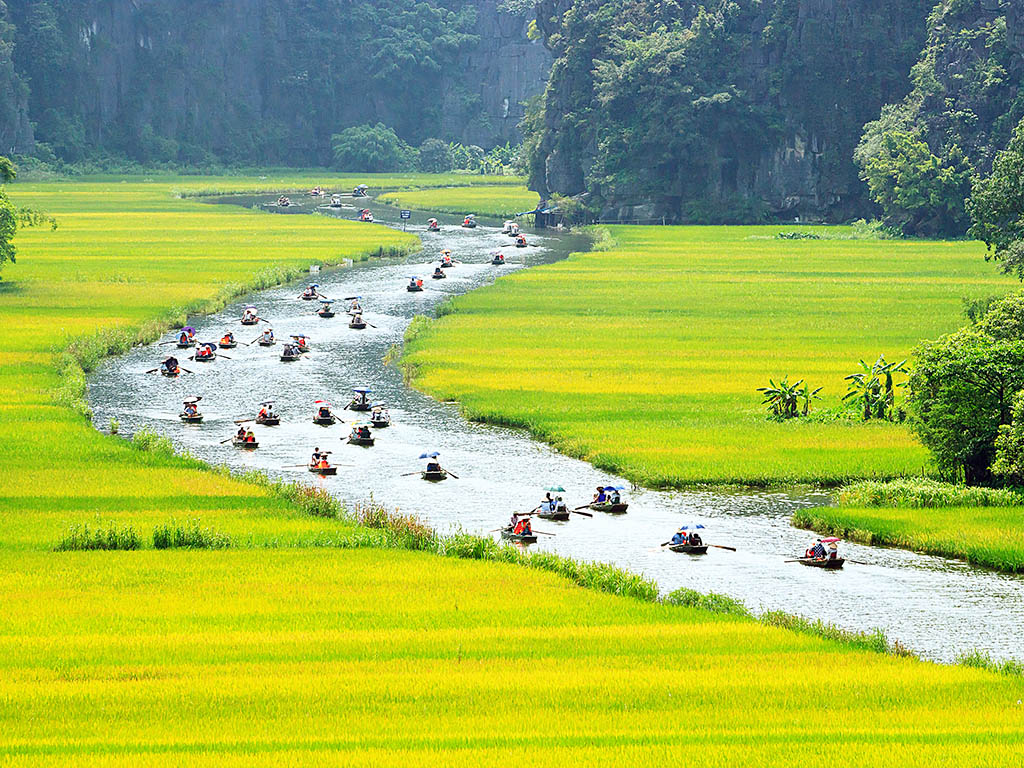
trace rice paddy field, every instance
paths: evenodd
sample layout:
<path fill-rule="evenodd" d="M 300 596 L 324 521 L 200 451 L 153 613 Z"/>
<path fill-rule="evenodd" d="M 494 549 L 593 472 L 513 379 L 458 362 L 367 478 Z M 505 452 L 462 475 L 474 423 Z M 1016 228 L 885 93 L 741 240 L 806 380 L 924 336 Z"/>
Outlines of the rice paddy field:
<path fill-rule="evenodd" d="M 506 564 L 347 545 L 358 534 L 352 523 L 305 516 L 280 495 L 161 451 L 143 451 L 93 430 L 80 412 L 80 375 L 61 352 L 70 344 L 86 364 L 183 318 L 186 308 L 209 308 L 244 289 L 285 279 L 317 260 L 327 263 L 415 245 L 400 233 L 312 216 L 275 216 L 176 198 L 169 182 L 92 182 L 12 185 L 12 200 L 57 214 L 59 227 L 20 230 L 18 264 L 5 267 L 0 291 L 0 658 L 0 760 L 5 766 L 130 765 L 555 765 L 746 764 L 785 766 L 826 755 L 844 765 L 940 764 L 947 766 L 1018 766 L 1024 759 L 1024 678 L 969 666 L 941 666 L 855 647 L 734 616 L 587 591 L 553 574 Z M 193 518 L 233 537 L 234 547 L 213 550 L 154 550 L 147 534 L 170 518 Z M 137 551 L 53 551 L 70 525 L 92 523 L 134 526 L 143 536 Z M 221 184 L 223 179 L 191 179 L 190 184 Z"/>
<path fill-rule="evenodd" d="M 454 187 L 441 189 L 410 189 L 384 193 L 378 199 L 397 206 L 463 215 L 473 213 L 482 216 L 507 218 L 519 213 L 534 210 L 539 200 L 537 193 L 531 191 L 521 185 L 489 186 L 485 188 L 477 186 Z"/>
<path fill-rule="evenodd" d="M 458 399 L 471 418 L 523 427 L 563 451 L 648 485 L 835 483 L 853 479 L 926 473 L 930 457 L 904 425 L 831 418 L 847 389 L 843 377 L 858 370 L 858 360 L 903 360 L 920 340 L 935 338 L 964 324 L 960 299 L 1004 294 L 1016 285 L 983 259 L 983 245 L 971 242 L 860 240 L 847 228 L 800 228 L 823 239 L 778 239 L 785 227 L 611 227 L 612 247 L 502 278 L 494 285 L 455 299 L 449 314 L 420 329 L 407 346 L 403 362 L 419 388 L 441 399 Z M 785 378 L 824 388 L 810 418 L 780 423 L 767 420 L 757 388 Z"/>

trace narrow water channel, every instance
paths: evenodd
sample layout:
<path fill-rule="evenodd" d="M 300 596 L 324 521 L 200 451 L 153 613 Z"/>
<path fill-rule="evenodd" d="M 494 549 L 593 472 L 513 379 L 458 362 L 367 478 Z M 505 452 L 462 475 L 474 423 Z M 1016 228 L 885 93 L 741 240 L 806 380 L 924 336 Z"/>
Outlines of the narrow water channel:
<path fill-rule="evenodd" d="M 274 476 L 320 484 L 346 500 L 369 498 L 422 517 L 441 532 L 457 528 L 484 535 L 506 522 L 513 511 L 534 508 L 547 485 L 564 485 L 569 506 L 585 503 L 598 485 L 628 483 L 554 451 L 517 431 L 466 422 L 455 405 L 439 403 L 405 386 L 400 373 L 382 360 L 416 314 L 430 314 L 439 303 L 518 269 L 559 260 L 586 244 L 578 235 L 526 232 L 532 247 L 517 250 L 493 222 L 470 231 L 457 226 L 462 217 L 438 216 L 444 226 L 439 234 L 424 231 L 428 213 L 415 211 L 408 227 L 423 238 L 423 251 L 401 260 L 376 260 L 312 277 L 328 297 L 362 296 L 366 319 L 376 327 L 350 331 L 344 313 L 327 320 L 315 316 L 311 303 L 297 300 L 302 284 L 262 292 L 215 315 L 193 319 L 200 340 L 217 340 L 227 329 L 249 342 L 259 330 L 238 325 L 243 304 L 252 303 L 271 321 L 279 339 L 300 331 L 312 337 L 313 352 L 294 364 L 280 363 L 279 348 L 240 347 L 227 353 L 233 359 L 185 365 L 197 373 L 174 381 L 146 373 L 171 347 L 145 346 L 108 362 L 89 379 L 89 395 L 98 427 L 117 417 L 126 435 L 145 425 L 171 438 L 175 445 L 211 462 L 264 470 Z M 927 658 L 951 662 L 957 655 L 977 648 L 997 658 L 1024 659 L 1024 578 L 977 569 L 960 562 L 902 551 L 846 544 L 843 553 L 852 560 L 843 571 L 828 572 L 783 562 L 803 550 L 813 536 L 789 525 L 794 508 L 828 502 L 825 494 L 627 491 L 630 508 L 624 516 L 575 517 L 568 523 L 537 522 L 536 528 L 550 533 L 533 546 L 582 559 L 611 562 L 654 579 L 665 592 L 684 586 L 733 596 L 755 611 L 778 609 L 858 630 L 879 629 Z M 370 387 L 390 408 L 394 426 L 378 432 L 372 449 L 346 445 L 347 425 L 321 428 L 311 423 L 313 400 L 328 399 L 340 410 L 356 386 Z M 262 399 L 275 399 L 283 421 L 278 428 L 254 427 L 261 447 L 247 454 L 217 443 L 234 432 L 233 419 L 253 414 Z M 703 558 L 674 554 L 658 546 L 683 522 L 703 523 L 705 541 L 736 547 L 738 552 L 713 549 Z M 402 474 L 422 468 L 419 454 L 435 450 L 459 477 L 436 485 Z M 302 469 L 281 469 L 305 461 L 314 447 L 329 448 L 340 467 L 337 478 L 315 479 Z M 202 395 L 206 421 L 200 426 L 185 426 L 176 419 L 184 395 Z M 286 213 L 320 212 L 353 219 L 356 208 L 327 209 L 320 200 L 300 199 Z M 459 262 L 446 280 L 429 280 L 441 248 L 450 248 Z M 378 222 L 400 227 L 397 209 L 367 202 Z M 227 198 L 215 202 L 269 207 L 275 197 Z M 425 278 L 424 293 L 408 293 L 404 287 L 413 274 Z M 490 252 L 501 249 L 509 265 L 491 266 Z"/>

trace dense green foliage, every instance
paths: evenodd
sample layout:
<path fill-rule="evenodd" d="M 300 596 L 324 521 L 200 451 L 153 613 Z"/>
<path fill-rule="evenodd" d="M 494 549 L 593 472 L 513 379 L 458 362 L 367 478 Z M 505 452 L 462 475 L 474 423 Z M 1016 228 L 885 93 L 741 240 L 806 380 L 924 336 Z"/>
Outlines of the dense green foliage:
<path fill-rule="evenodd" d="M 913 235 L 963 235 L 968 222 L 964 204 L 969 192 L 968 181 L 971 172 L 987 173 L 998 150 L 1005 146 L 1015 125 L 1024 114 L 1024 96 L 1019 89 L 1024 70 L 1020 41 L 1020 14 L 1010 15 L 1005 7 L 980 0 L 940 0 L 927 20 L 928 39 L 911 73 L 912 90 L 905 99 L 882 110 L 880 118 L 868 124 L 855 156 L 875 201 L 882 207 L 888 222 Z"/>
<path fill-rule="evenodd" d="M 418 160 L 420 170 L 429 173 L 445 173 L 451 171 L 453 167 L 452 151 L 448 144 L 440 139 L 429 138 L 419 147 Z"/>
<path fill-rule="evenodd" d="M 972 236 L 985 242 L 989 250 L 989 256 L 999 263 L 1004 272 L 1016 274 L 1019 279 L 1024 280 L 1024 119 L 1017 126 L 1007 148 L 996 156 L 990 176 L 975 181 L 969 208 L 973 223 L 970 232 Z"/>
<path fill-rule="evenodd" d="M 992 472 L 995 476 L 1017 485 L 1024 485 L 1024 390 L 1015 395 L 1011 409 L 1011 423 L 1007 425 L 1001 425 L 1000 430 L 995 442 L 995 459 L 992 465 Z"/>
<path fill-rule="evenodd" d="M 414 162 L 413 150 L 397 136 L 394 131 L 381 123 L 374 125 L 362 125 L 346 128 L 340 133 L 332 136 L 332 147 L 336 166 L 344 171 L 365 172 L 389 172 L 412 169 Z"/>
<path fill-rule="evenodd" d="M 545 195 L 586 193 L 594 213 L 642 202 L 653 204 L 657 217 L 698 222 L 759 219 L 768 208 L 780 215 L 832 212 L 838 215 L 855 209 L 859 186 L 851 156 L 864 122 L 876 116 L 882 104 L 907 92 L 906 72 L 922 42 L 927 0 L 870 0 L 846 15 L 826 4 L 809 9 L 795 0 L 717 0 L 702 4 L 656 0 L 640 0 L 626 4 L 604 0 L 547 1 L 539 3 L 537 24 L 556 59 L 544 101 L 528 110 L 525 123 L 531 187 Z"/>
<path fill-rule="evenodd" d="M 485 55 L 477 47 L 503 43 L 481 37 L 476 0 L 371 0 L 222 3 L 171 0 L 155 3 L 104 3 L 99 0 L 24 0 L 10 4 L 9 24 L 0 2 L 0 143 L 5 150 L 15 141 L 4 132 L 27 126 L 26 111 L 35 122 L 36 156 L 51 163 L 105 162 L 122 157 L 145 164 L 206 166 L 216 162 L 328 165 L 331 134 L 349 126 L 384 122 L 414 147 L 430 136 L 500 143 L 512 137 L 514 124 L 492 125 L 496 98 L 486 105 L 478 73 L 467 72 L 464 65 Z M 525 10 L 514 9 L 514 24 L 525 24 Z"/>
<path fill-rule="evenodd" d="M 922 345 L 916 350 L 908 400 L 914 431 L 932 452 L 940 469 L 959 477 L 969 484 L 988 479 L 995 454 L 995 442 L 1001 427 L 1011 423 L 1011 405 L 1015 396 L 1024 386 L 1024 335 L 1020 321 L 1024 315 L 1024 294 L 1015 294 L 996 302 L 980 322 Z"/>
<path fill-rule="evenodd" d="M 16 249 L 12 241 L 17 229 L 17 221 L 15 209 L 8 198 L 2 185 L 11 180 L 16 176 L 15 168 L 8 158 L 0 156 L 0 268 L 6 261 L 15 261 Z"/>

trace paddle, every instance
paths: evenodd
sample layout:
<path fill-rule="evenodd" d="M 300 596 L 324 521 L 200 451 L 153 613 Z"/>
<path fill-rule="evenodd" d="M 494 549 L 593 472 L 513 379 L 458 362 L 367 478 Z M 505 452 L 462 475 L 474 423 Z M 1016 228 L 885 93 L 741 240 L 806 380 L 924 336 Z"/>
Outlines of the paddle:
<path fill-rule="evenodd" d="M 709 547 L 719 548 L 730 551 L 735 552 L 738 550 L 734 547 L 729 547 L 729 546 L 709 544 Z"/>
<path fill-rule="evenodd" d="M 183 367 L 179 366 L 180 370 L 187 373 L 192 374 L 194 374 L 194 372 L 188 369 L 186 369 Z"/>
<path fill-rule="evenodd" d="M 270 322 L 262 318 L 257 318 L 258 322 L 262 322 L 270 324 L 268 323 Z"/>
<path fill-rule="evenodd" d="M 369 322 L 364 320 L 365 324 L 372 328 L 377 329 L 377 326 L 376 326 Z"/>
<path fill-rule="evenodd" d="M 233 359 L 221 353 L 216 356 L 221 357 L 225 359 L 231 360 Z"/>
<path fill-rule="evenodd" d="M 552 533 L 541 532 L 535 530 L 531 532 L 534 534 L 545 535 L 554 537 L 556 535 Z"/>
<path fill-rule="evenodd" d="M 230 438 L 220 441 L 219 445 L 220 444 L 224 444 L 234 439 L 234 437 L 228 437 Z"/>
<path fill-rule="evenodd" d="M 570 511 L 576 512 L 579 510 L 585 509 L 591 505 L 589 503 L 576 508 Z"/>
<path fill-rule="evenodd" d="M 595 516 L 591 513 L 583 512 L 576 510 L 571 510 L 573 513 L 593 518 L 591 517 Z"/>
<path fill-rule="evenodd" d="M 251 343 L 255 343 L 259 341 L 262 337 L 263 336 L 260 336 L 253 340 Z"/>
<path fill-rule="evenodd" d="M 421 471 L 418 471 L 414 472 L 407 473 L 400 475 L 400 477 L 404 477 L 408 476 L 417 475 L 421 474 Z"/>
<path fill-rule="evenodd" d="M 161 342 L 157 345 L 161 345 L 177 344 L 178 342 L 177 340 L 174 340 L 170 341 Z"/>
<path fill-rule="evenodd" d="M 253 418 L 248 418 L 250 419 L 235 420 L 234 423 L 239 425 L 245 423 L 250 422 L 256 420 Z"/>
<path fill-rule="evenodd" d="M 453 477 L 455 479 L 461 479 L 456 475 L 450 470 L 445 470 L 449 476 Z"/>
<path fill-rule="evenodd" d="M 160 370 L 159 367 L 146 371 L 145 373 L 149 374 L 151 373 L 155 373 Z"/>

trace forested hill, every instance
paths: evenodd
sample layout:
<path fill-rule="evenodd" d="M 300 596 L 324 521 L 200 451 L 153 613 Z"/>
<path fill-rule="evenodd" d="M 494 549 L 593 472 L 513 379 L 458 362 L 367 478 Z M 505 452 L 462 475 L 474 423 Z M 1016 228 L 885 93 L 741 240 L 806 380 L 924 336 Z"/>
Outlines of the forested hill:
<path fill-rule="evenodd" d="M 877 117 L 883 104 L 901 99 L 910 89 L 908 74 L 925 41 L 925 20 L 934 0 L 713 0 L 700 5 L 683 0 L 542 0 L 536 21 L 556 59 L 542 114 L 533 117 L 538 130 L 532 138 L 531 183 L 541 191 L 573 194 L 589 190 L 592 204 L 607 218 L 659 218 L 701 220 L 730 210 L 737 220 L 749 220 L 762 204 L 778 216 L 814 215 L 841 218 L 861 209 L 864 193 L 852 156 L 865 123 Z"/>
<path fill-rule="evenodd" d="M 6 0 L 0 0 L 0 152 L 31 153 L 34 139 L 69 163 L 107 152 L 145 163 L 259 162 L 298 165 L 325 164 L 330 160 L 330 134 L 352 125 L 383 122 L 414 146 L 431 137 L 491 147 L 510 140 L 516 144 L 523 100 L 543 89 L 552 59 L 541 43 L 527 40 L 530 5 L 486 0 L 159 0 Z"/>
<path fill-rule="evenodd" d="M 608 219 L 642 218 L 700 221 L 749 221 L 762 216 L 840 219 L 877 213 L 869 199 L 884 201 L 886 219 L 912 233 L 937 233 L 937 223 L 962 213 L 970 172 L 987 173 L 994 151 L 1003 147 L 1021 112 L 1016 103 L 1021 74 L 1022 0 L 875 0 L 711 0 L 702 4 L 680 0 L 541 0 L 536 22 L 555 58 L 549 90 L 530 118 L 531 185 L 542 193 L 586 194 L 593 211 Z M 859 179 L 880 135 L 896 125 L 910 133 L 918 155 L 911 173 L 896 168 L 900 151 L 877 164 L 874 190 Z M 853 157 L 866 123 L 878 120 L 883 105 L 889 118 Z M 946 196 L 946 205 L 907 212 L 915 197 Z M 969 157 L 960 174 L 960 156 L 950 148 L 957 143 Z M 941 168 L 930 178 L 933 163 L 955 165 L 956 173 Z M 963 233 L 963 220 L 951 228 Z"/>

